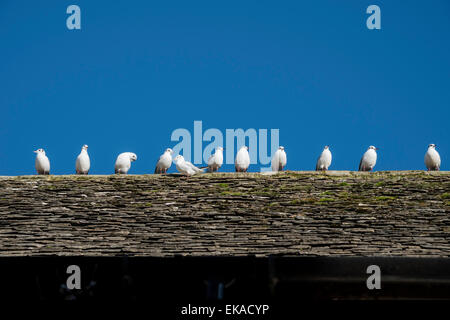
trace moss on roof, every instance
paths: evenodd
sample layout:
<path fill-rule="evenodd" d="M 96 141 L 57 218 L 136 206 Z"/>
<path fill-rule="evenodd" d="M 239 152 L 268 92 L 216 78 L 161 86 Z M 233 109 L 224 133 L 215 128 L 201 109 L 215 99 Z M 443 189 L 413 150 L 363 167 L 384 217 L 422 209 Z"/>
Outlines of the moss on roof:
<path fill-rule="evenodd" d="M 339 256 L 343 255 L 376 256 L 450 256 L 450 210 L 449 206 L 450 172 L 435 172 L 411 171 L 366 173 L 342 171 L 326 172 L 284 172 L 277 174 L 239 173 L 225 173 L 203 174 L 187 178 L 176 175 L 36 176 L 0 177 L 0 256 L 77 255 L 102 256 L 135 255 L 141 256 L 206 255 L 288 255 Z"/>

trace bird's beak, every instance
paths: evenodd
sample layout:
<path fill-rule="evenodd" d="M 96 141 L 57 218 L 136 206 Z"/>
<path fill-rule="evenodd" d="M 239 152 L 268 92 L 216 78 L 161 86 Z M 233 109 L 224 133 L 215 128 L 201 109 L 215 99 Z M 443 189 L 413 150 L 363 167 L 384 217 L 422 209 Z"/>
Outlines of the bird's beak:
<path fill-rule="evenodd" d="M 33 153 L 37 153 L 39 151 L 36 150 L 34 151 L 33 152 Z"/>
<path fill-rule="evenodd" d="M 375 148 L 375 150 L 379 150 L 379 148 Z"/>

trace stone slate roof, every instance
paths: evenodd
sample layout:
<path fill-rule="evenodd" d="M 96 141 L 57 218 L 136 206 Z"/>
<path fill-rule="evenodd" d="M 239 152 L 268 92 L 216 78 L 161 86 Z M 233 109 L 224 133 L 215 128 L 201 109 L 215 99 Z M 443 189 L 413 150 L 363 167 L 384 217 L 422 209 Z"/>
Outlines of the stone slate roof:
<path fill-rule="evenodd" d="M 188 178 L 176 175 L 78 176 L 38 176 L 0 177 L 0 256 L 86 255 L 91 256 L 140 256 L 209 255 L 234 256 L 251 255 L 262 256 L 277 255 L 300 256 L 450 256 L 450 172 L 427 172 L 418 171 L 362 173 L 342 171 L 331 171 L 325 174 L 313 172 L 286 172 L 274 175 L 235 173 L 204 174 Z"/>

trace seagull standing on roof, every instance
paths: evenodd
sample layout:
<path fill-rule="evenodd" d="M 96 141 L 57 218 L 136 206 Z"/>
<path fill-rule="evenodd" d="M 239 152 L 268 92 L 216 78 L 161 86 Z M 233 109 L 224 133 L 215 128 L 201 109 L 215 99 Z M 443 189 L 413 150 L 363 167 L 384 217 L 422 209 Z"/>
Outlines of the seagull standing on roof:
<path fill-rule="evenodd" d="M 164 153 L 165 154 L 161 155 L 156 165 L 156 167 L 154 173 L 157 174 L 165 174 L 170 167 L 172 163 L 172 157 L 173 151 L 171 148 L 167 148 Z"/>
<path fill-rule="evenodd" d="M 76 173 L 79 174 L 88 174 L 90 167 L 90 159 L 87 151 L 88 147 L 88 145 L 83 145 L 81 151 L 76 160 Z"/>
<path fill-rule="evenodd" d="M 441 161 L 440 156 L 436 149 L 436 145 L 434 144 L 430 144 L 427 151 L 425 155 L 424 161 L 428 171 L 439 171 L 440 169 Z"/>
<path fill-rule="evenodd" d="M 36 153 L 35 167 L 38 174 L 49 175 L 50 169 L 50 163 L 48 158 L 46 155 L 45 151 L 42 149 L 38 149 L 32 152 Z"/>
<path fill-rule="evenodd" d="M 376 150 L 378 150 L 379 149 L 373 146 L 370 146 L 364 154 L 360 162 L 359 167 L 359 171 L 372 171 L 376 163 L 377 159 L 377 155 Z"/>
<path fill-rule="evenodd" d="M 204 168 L 199 168 L 195 166 L 190 162 L 185 160 L 183 156 L 181 155 L 177 155 L 174 160 L 177 170 L 181 173 L 190 176 L 204 171 Z"/>
<path fill-rule="evenodd" d="M 129 152 L 120 153 L 116 160 L 115 165 L 115 173 L 118 174 L 127 174 L 127 173 L 131 166 L 131 162 L 136 161 L 137 159 L 137 155 L 133 153 Z"/>
<path fill-rule="evenodd" d="M 287 157 L 283 146 L 280 146 L 272 158 L 271 164 L 272 170 L 273 171 L 283 171 L 284 166 L 286 166 L 287 161 Z"/>
<path fill-rule="evenodd" d="M 223 147 L 216 147 L 215 149 L 215 153 L 209 157 L 208 162 L 208 172 L 214 172 L 216 171 L 222 166 L 223 162 Z"/>
<path fill-rule="evenodd" d="M 236 172 L 247 172 L 247 170 L 250 164 L 250 159 L 247 146 L 242 146 L 238 152 L 235 159 L 235 168 Z"/>
<path fill-rule="evenodd" d="M 331 164 L 332 160 L 332 155 L 329 149 L 329 146 L 325 146 L 322 152 L 317 161 L 316 166 L 316 171 L 326 171 Z"/>

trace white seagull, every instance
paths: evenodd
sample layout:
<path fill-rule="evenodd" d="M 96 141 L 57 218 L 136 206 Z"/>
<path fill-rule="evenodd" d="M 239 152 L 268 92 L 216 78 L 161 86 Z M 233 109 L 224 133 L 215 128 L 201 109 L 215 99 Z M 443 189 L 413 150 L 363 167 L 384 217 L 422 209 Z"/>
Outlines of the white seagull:
<path fill-rule="evenodd" d="M 174 160 L 177 170 L 181 173 L 190 176 L 204 171 L 204 168 L 199 168 L 195 166 L 190 162 L 185 160 L 183 156 L 181 155 L 177 155 Z"/>
<path fill-rule="evenodd" d="M 359 171 L 372 171 L 376 163 L 377 159 L 377 155 L 376 150 L 378 150 L 379 149 L 373 146 L 369 146 L 369 147 L 361 159 L 359 166 Z"/>
<path fill-rule="evenodd" d="M 272 171 L 282 171 L 287 162 L 287 157 L 283 146 L 280 146 L 273 156 L 272 159 L 271 163 Z"/>
<path fill-rule="evenodd" d="M 160 157 L 156 165 L 156 167 L 154 173 L 157 174 L 165 174 L 170 167 L 172 163 L 172 157 L 173 151 L 171 148 L 167 148 L 163 154 Z"/>
<path fill-rule="evenodd" d="M 237 153 L 235 160 L 235 168 L 236 172 L 247 172 L 247 170 L 250 164 L 250 159 L 247 146 L 242 146 L 238 152 Z"/>
<path fill-rule="evenodd" d="M 440 156 L 436 149 L 436 145 L 434 144 L 430 144 L 427 151 L 425 155 L 424 161 L 428 171 L 439 171 L 440 169 L 441 161 Z"/>
<path fill-rule="evenodd" d="M 90 159 L 87 151 L 88 147 L 88 145 L 83 145 L 81 151 L 76 160 L 76 173 L 79 174 L 88 174 L 90 167 Z"/>
<path fill-rule="evenodd" d="M 332 159 L 332 155 L 330 151 L 329 146 L 325 146 L 322 152 L 317 161 L 316 166 L 316 171 L 324 171 L 328 170 L 329 166 L 331 165 Z"/>
<path fill-rule="evenodd" d="M 42 149 L 38 149 L 34 151 L 33 152 L 37 154 L 35 162 L 35 167 L 38 174 L 41 174 L 48 175 L 50 171 L 50 163 L 48 158 L 46 155 L 45 151 Z"/>
<path fill-rule="evenodd" d="M 208 162 L 208 172 L 214 172 L 216 171 L 222 166 L 223 162 L 223 147 L 216 147 L 215 149 L 215 153 L 209 157 Z"/>
<path fill-rule="evenodd" d="M 136 161 L 137 159 L 137 155 L 133 153 L 129 152 L 120 153 L 116 160 L 115 165 L 115 173 L 118 174 L 127 174 L 127 173 L 131 166 L 131 162 Z"/>

